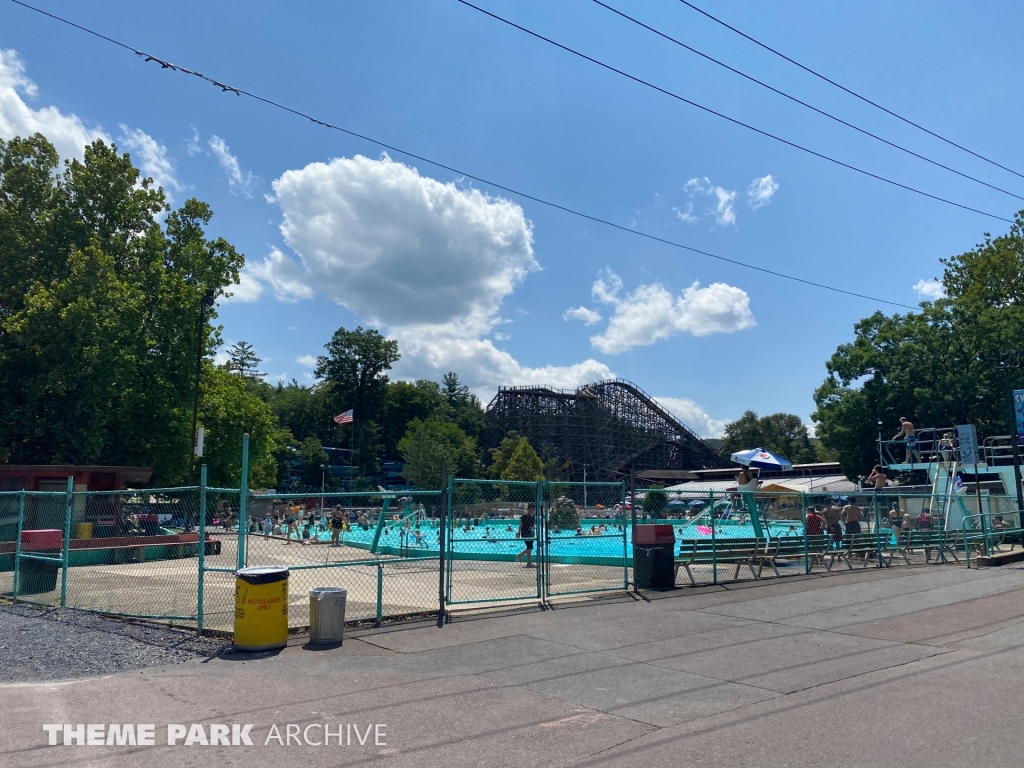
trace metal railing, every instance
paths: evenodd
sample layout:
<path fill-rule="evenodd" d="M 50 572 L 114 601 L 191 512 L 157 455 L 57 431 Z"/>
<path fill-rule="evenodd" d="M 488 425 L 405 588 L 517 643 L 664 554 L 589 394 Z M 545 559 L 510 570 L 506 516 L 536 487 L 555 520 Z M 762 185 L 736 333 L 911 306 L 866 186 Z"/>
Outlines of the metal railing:
<path fill-rule="evenodd" d="M 671 585 L 703 585 L 798 574 L 825 574 L 848 568 L 961 561 L 947 550 L 955 543 L 969 567 L 978 552 L 1016 544 L 1024 535 L 1012 498 L 984 492 L 955 494 L 938 506 L 932 494 L 889 488 L 878 494 L 751 493 L 645 489 L 628 496 L 622 483 L 545 483 L 452 479 L 446 490 L 307 494 L 262 494 L 205 486 L 205 473 L 197 487 L 106 492 L 34 492 L 0 492 L 0 591 L 18 600 L 184 624 L 202 630 L 232 631 L 236 569 L 247 566 L 286 566 L 291 572 L 290 626 L 308 625 L 306 592 L 311 587 L 335 585 L 349 588 L 348 618 L 373 623 L 415 615 L 437 615 L 453 605 L 518 600 L 548 600 L 559 596 L 638 588 L 633 552 L 639 524 L 671 525 Z M 532 532 L 520 522 L 532 504 L 537 512 Z"/>

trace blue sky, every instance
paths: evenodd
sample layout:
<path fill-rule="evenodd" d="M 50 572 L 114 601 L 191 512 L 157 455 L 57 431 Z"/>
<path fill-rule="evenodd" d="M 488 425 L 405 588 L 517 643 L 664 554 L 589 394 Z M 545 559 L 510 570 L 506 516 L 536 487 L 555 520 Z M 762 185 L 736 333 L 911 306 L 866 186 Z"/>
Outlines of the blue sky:
<path fill-rule="evenodd" d="M 745 411 L 810 413 L 826 360 L 863 316 L 896 308 L 803 286 L 609 229 L 382 149 L 158 66 L 9 2 L 0 2 L 0 137 L 42 129 L 66 155 L 96 134 L 112 138 L 166 187 L 175 203 L 195 195 L 214 206 L 213 234 L 225 236 L 247 255 L 244 285 L 218 308 L 226 340 L 254 343 L 268 374 L 310 381 L 311 363 L 338 326 L 375 325 L 399 340 L 403 357 L 395 376 L 435 378 L 453 368 L 487 401 L 500 383 L 569 386 L 612 375 L 633 380 L 706 436 Z M 940 273 L 939 258 L 961 252 L 1007 224 L 914 195 L 798 152 L 618 77 L 451 1 L 363 3 L 146 3 L 39 0 L 39 6 L 161 57 L 359 132 L 531 194 L 707 251 L 912 306 L 922 299 L 913 286 Z M 851 88 L 1009 167 L 1024 171 L 1019 40 L 1023 7 L 1007 2 L 704 2 L 703 8 Z M 634 26 L 588 0 L 552 3 L 481 0 L 479 5 L 686 97 L 857 166 L 1009 219 L 1024 203 L 937 169 L 810 113 Z M 705 52 L 888 139 L 1022 195 L 1024 180 L 943 144 L 824 84 L 672 0 L 608 3 Z"/>

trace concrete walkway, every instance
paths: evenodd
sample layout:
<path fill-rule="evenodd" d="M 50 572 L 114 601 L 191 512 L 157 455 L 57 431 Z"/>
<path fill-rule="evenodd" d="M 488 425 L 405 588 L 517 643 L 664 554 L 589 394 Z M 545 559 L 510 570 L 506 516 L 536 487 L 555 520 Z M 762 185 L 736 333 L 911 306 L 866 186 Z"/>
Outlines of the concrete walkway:
<path fill-rule="evenodd" d="M 917 566 L 664 593 L 646 600 L 624 595 L 502 613 L 457 615 L 443 630 L 425 623 L 357 632 L 338 648 L 313 651 L 300 640 L 276 655 L 238 655 L 69 683 L 9 686 L 0 689 L 5 712 L 0 764 L 14 766 L 317 766 L 511 766 L 766 766 L 980 766 L 986 768 L 1024 765 L 1024 677 L 1024 567 L 983 570 Z M 42 723 L 155 723 L 157 746 L 48 746 Z M 167 724 L 251 724 L 252 747 L 166 746 Z M 324 724 L 356 724 L 365 746 L 349 732 L 345 746 L 264 743 L 274 723 L 285 741 L 288 725 Z M 381 747 L 364 734 L 370 724 L 385 724 Z M 323 740 L 321 727 L 305 731 L 311 741 Z"/>

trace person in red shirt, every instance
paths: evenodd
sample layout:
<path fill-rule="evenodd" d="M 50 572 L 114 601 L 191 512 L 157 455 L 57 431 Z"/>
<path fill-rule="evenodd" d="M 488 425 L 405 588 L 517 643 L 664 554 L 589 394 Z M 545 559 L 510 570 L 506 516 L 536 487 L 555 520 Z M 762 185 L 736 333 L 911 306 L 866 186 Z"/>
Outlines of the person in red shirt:
<path fill-rule="evenodd" d="M 813 536 L 820 535 L 825 531 L 827 523 L 824 517 L 818 513 L 817 509 L 812 506 L 807 511 L 805 527 L 805 531 L 808 536 Z"/>

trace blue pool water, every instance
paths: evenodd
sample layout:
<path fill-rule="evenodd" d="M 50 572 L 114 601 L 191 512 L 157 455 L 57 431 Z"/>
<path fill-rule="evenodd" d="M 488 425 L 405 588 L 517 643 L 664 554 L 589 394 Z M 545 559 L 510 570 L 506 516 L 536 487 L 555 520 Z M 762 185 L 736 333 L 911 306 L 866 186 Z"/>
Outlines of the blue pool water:
<path fill-rule="evenodd" d="M 582 525 L 585 531 L 592 526 L 604 524 L 607 528 L 603 534 L 577 536 L 574 532 L 549 533 L 548 552 L 552 561 L 621 565 L 623 554 L 623 532 L 613 520 L 583 520 Z M 460 527 L 451 532 L 453 540 L 452 555 L 461 559 L 510 560 L 524 549 L 524 543 L 515 537 L 519 521 L 499 520 L 485 520 L 468 531 Z M 424 521 L 419 529 L 421 535 L 418 541 L 414 529 L 403 538 L 398 524 L 384 527 L 377 550 L 383 554 L 436 556 L 438 552 L 438 530 L 436 524 Z M 682 521 L 658 521 L 673 524 L 677 547 L 682 541 L 711 538 L 709 529 Z M 756 535 L 749 524 L 722 521 L 716 524 L 715 536 L 721 538 L 748 538 Z M 343 533 L 342 542 L 347 546 L 370 550 L 375 531 L 372 526 L 366 530 L 356 527 Z M 769 534 L 772 538 L 802 534 L 800 521 L 769 524 Z M 630 526 L 627 522 L 625 529 L 627 559 L 632 560 L 632 543 Z M 318 537 L 321 541 L 330 541 L 330 532 L 319 532 Z"/>

